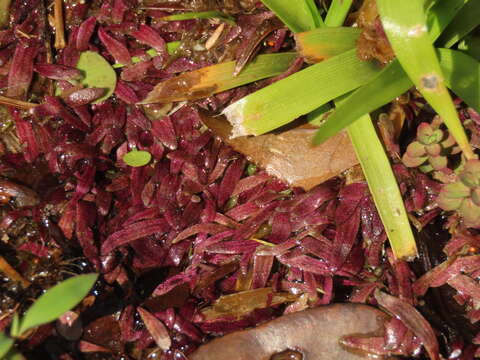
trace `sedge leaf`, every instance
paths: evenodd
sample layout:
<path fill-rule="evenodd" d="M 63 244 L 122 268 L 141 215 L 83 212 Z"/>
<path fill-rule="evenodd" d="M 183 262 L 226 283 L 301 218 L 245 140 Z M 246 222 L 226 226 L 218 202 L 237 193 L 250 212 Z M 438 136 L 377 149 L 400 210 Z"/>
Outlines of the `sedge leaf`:
<path fill-rule="evenodd" d="M 277 15 L 283 22 L 286 25 L 295 33 L 307 31 L 315 29 L 319 20 L 320 15 L 315 12 L 316 6 L 312 6 L 312 2 L 309 0 L 296 0 L 294 5 L 291 0 L 262 0 L 262 3 Z"/>
<path fill-rule="evenodd" d="M 7 360 L 25 360 L 25 357 L 19 352 L 13 349 L 11 349 L 6 355 L 4 359 Z"/>
<path fill-rule="evenodd" d="M 202 12 L 195 12 L 183 13 L 166 16 L 161 18 L 162 21 L 175 21 L 195 19 L 203 19 L 216 18 L 220 20 L 228 23 L 232 25 L 236 25 L 235 24 L 234 18 L 224 13 L 217 11 L 206 11 Z"/>
<path fill-rule="evenodd" d="M 324 27 L 325 25 L 318 8 L 315 2 L 315 0 L 305 0 L 306 4 L 307 5 L 314 20 L 315 26 L 317 28 Z"/>
<path fill-rule="evenodd" d="M 14 314 L 11 324 L 10 331 L 10 335 L 14 337 L 17 337 L 21 335 L 21 334 L 19 331 L 20 320 L 18 314 Z"/>
<path fill-rule="evenodd" d="M 21 334 L 30 329 L 52 321 L 56 319 L 61 315 L 74 307 L 88 294 L 95 282 L 98 276 L 97 274 L 86 274 L 70 278 L 60 283 L 48 290 L 34 302 L 34 303 L 27 311 L 21 321 L 19 332 Z"/>
<path fill-rule="evenodd" d="M 331 27 L 337 27 L 342 26 L 349 11 L 352 4 L 353 0 L 333 0 L 327 13 L 325 20 L 325 25 Z"/>
<path fill-rule="evenodd" d="M 474 29 L 480 24 L 480 8 L 478 0 L 470 0 L 459 10 L 455 17 L 446 28 L 438 39 L 438 43 L 447 48 L 451 47 Z"/>
<path fill-rule="evenodd" d="M 244 68 L 240 74 L 236 76 L 233 75 L 235 69 L 236 63 L 233 61 L 217 64 L 192 71 L 183 73 L 177 76 L 161 82 L 149 93 L 142 103 L 167 103 L 175 101 L 194 100 L 202 98 L 249 83 L 262 79 L 278 75 L 288 69 L 292 62 L 298 55 L 295 53 L 288 53 L 268 54 L 258 56 Z"/>
<path fill-rule="evenodd" d="M 441 66 L 444 73 L 447 86 L 458 96 L 478 112 L 480 112 L 480 62 L 468 55 L 462 52 L 448 49 L 438 49 L 438 52 Z"/>
<path fill-rule="evenodd" d="M 449 0 L 447 1 L 437 1 L 429 10 L 427 14 L 427 23 L 429 31 L 430 37 L 433 41 L 435 41 L 452 20 L 458 12 L 464 5 L 468 0 Z"/>
<path fill-rule="evenodd" d="M 99 103 L 105 100 L 111 96 L 115 90 L 117 79 L 115 71 L 109 63 L 98 53 L 91 51 L 86 51 L 81 53 L 76 68 L 81 70 L 84 76 L 82 83 L 85 87 L 98 88 L 105 89 L 105 94 L 93 103 Z"/>
<path fill-rule="evenodd" d="M 14 343 L 14 339 L 6 335 L 5 333 L 1 332 L 0 333 L 0 359 L 3 359 L 4 357 L 9 351 L 13 345 Z"/>
<path fill-rule="evenodd" d="M 399 259 L 412 260 L 417 254 L 417 250 L 415 241 L 404 205 L 402 197 L 387 155 L 379 139 L 369 115 L 368 114 L 361 117 L 348 127 L 348 132 L 365 175 L 371 193 L 390 242 L 395 257 Z"/>
<path fill-rule="evenodd" d="M 378 0 L 377 5 L 382 23 L 388 38 L 402 67 L 415 85 L 429 103 L 443 119 L 455 139 L 462 150 L 467 159 L 472 159 L 474 155 L 463 127 L 458 117 L 455 107 L 447 89 L 439 62 L 430 38 L 427 32 L 426 17 L 423 6 L 423 1 L 404 1 Z"/>
<path fill-rule="evenodd" d="M 314 143 L 318 145 L 322 143 L 330 137 L 333 136 L 365 114 L 367 114 L 388 103 L 408 90 L 413 84 L 405 73 L 397 60 L 394 60 L 388 65 L 376 76 L 368 83 L 354 91 L 353 93 L 340 103 L 330 116 L 328 116 L 324 123 L 317 132 L 314 138 Z"/>
<path fill-rule="evenodd" d="M 367 62 L 359 60 L 354 49 L 311 66 L 243 98 L 227 107 L 223 112 L 233 127 L 233 136 L 259 135 L 275 129 L 286 124 L 336 98 L 355 89 L 369 81 L 380 70 L 374 62 Z"/>
<path fill-rule="evenodd" d="M 459 43 L 458 48 L 460 50 L 461 50 L 471 56 L 477 60 L 480 60 L 480 37 L 478 36 L 469 36 Z"/>
<path fill-rule="evenodd" d="M 150 153 L 146 151 L 142 151 L 134 150 L 127 153 L 123 156 L 123 161 L 128 165 L 134 167 L 139 167 L 147 165 L 150 161 L 151 161 L 152 157 Z"/>

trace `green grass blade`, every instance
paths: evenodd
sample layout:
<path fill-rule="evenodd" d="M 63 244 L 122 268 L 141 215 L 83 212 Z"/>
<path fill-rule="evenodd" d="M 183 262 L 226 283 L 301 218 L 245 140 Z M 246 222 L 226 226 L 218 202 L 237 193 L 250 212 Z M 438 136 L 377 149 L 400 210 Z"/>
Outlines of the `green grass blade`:
<path fill-rule="evenodd" d="M 480 112 L 480 62 L 462 52 L 448 49 L 438 49 L 438 52 L 441 66 L 444 73 L 447 86 L 458 96 L 478 112 Z"/>
<path fill-rule="evenodd" d="M 430 9 L 427 14 L 427 23 L 430 35 L 430 38 L 434 41 L 438 38 L 443 31 L 453 19 L 458 12 L 464 5 L 468 0 L 450 0 L 446 1 L 437 1 Z"/>
<path fill-rule="evenodd" d="M 314 20 L 315 26 L 316 28 L 324 27 L 325 25 L 318 8 L 315 2 L 315 0 L 305 0 L 306 4 L 307 5 Z"/>
<path fill-rule="evenodd" d="M 349 11 L 352 4 L 353 0 L 333 0 L 327 13 L 325 20 L 325 25 L 331 27 L 337 27 L 342 26 Z"/>
<path fill-rule="evenodd" d="M 176 21 L 196 19 L 204 19 L 215 18 L 235 26 L 235 22 L 234 18 L 224 13 L 217 11 L 204 11 L 202 12 L 195 12 L 183 13 L 166 16 L 161 18 L 162 21 Z"/>
<path fill-rule="evenodd" d="M 307 31 L 315 29 L 317 26 L 319 14 L 312 12 L 312 5 L 310 0 L 296 0 L 294 4 L 292 4 L 292 0 L 262 0 L 262 3 L 277 15 L 289 29 L 293 31 L 294 33 Z"/>
<path fill-rule="evenodd" d="M 9 351 L 13 345 L 14 343 L 14 339 L 11 338 L 6 335 L 5 333 L 1 332 L 0 333 L 0 359 L 3 359 L 4 357 Z"/>
<path fill-rule="evenodd" d="M 333 28 L 326 27 L 296 34 L 295 37 L 297 49 L 301 55 L 309 62 L 318 62 L 340 54 L 356 47 L 357 40 L 361 32 L 361 30 L 357 28 L 347 27 L 337 27 Z"/>
<path fill-rule="evenodd" d="M 245 67 L 239 75 L 235 76 L 233 75 L 236 63 L 234 61 L 222 63 L 202 68 L 194 71 L 182 73 L 181 75 L 172 78 L 159 83 L 155 87 L 147 96 L 143 103 L 166 103 L 176 101 L 192 100 L 205 97 L 249 83 L 262 79 L 278 75 L 288 69 L 292 62 L 299 54 L 293 53 L 278 53 L 257 56 L 254 60 Z"/>
<path fill-rule="evenodd" d="M 413 84 L 405 73 L 397 60 L 394 60 L 388 65 L 376 76 L 368 83 L 359 88 L 338 105 L 331 115 L 327 118 L 314 137 L 314 144 L 320 144 L 354 122 L 363 115 L 371 112 L 388 103 L 408 90 Z"/>
<path fill-rule="evenodd" d="M 447 48 L 451 47 L 474 29 L 480 24 L 480 8 L 478 0 L 470 0 L 463 6 L 438 39 L 438 43 Z"/>
<path fill-rule="evenodd" d="M 384 149 L 378 137 L 369 115 L 365 115 L 349 126 L 348 131 L 369 186 L 370 190 L 389 239 L 392 249 L 396 258 L 408 260 L 414 258 L 417 254 L 417 250 L 415 240 L 408 219 L 401 194 L 399 189 L 389 161 Z"/>
<path fill-rule="evenodd" d="M 425 14 L 422 1 L 404 1 L 378 0 L 377 4 L 384 29 L 400 63 L 410 78 L 425 98 L 443 119 L 455 139 L 462 150 L 467 159 L 475 158 L 463 127 L 458 117 L 455 107 L 446 87 L 438 59 L 427 31 Z"/>
<path fill-rule="evenodd" d="M 97 274 L 87 274 L 73 277 L 66 280 L 51 288 L 36 300 L 32 306 L 26 312 L 21 322 L 19 333 L 21 334 L 30 329 L 57 319 L 61 315 L 74 307 L 88 294 L 95 282 L 98 276 Z"/>
<path fill-rule="evenodd" d="M 327 103 L 307 114 L 307 121 L 312 125 L 317 126 L 321 126 L 325 120 L 325 116 L 332 110 L 332 105 L 329 103 Z"/>
<path fill-rule="evenodd" d="M 349 51 L 309 67 L 243 98 L 227 107 L 223 112 L 233 127 L 233 136 L 258 135 L 265 133 L 286 124 L 336 98 L 355 89 L 369 81 L 380 70 L 374 62 L 365 62 L 358 59 L 355 49 Z"/>

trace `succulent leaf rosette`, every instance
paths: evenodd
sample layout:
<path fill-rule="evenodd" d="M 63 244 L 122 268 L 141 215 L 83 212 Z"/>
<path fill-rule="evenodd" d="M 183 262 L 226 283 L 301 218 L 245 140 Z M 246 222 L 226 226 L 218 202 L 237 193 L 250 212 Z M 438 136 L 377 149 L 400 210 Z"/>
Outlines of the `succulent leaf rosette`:
<path fill-rule="evenodd" d="M 408 167 L 419 167 L 421 171 L 427 173 L 433 171 L 446 171 L 448 164 L 448 155 L 456 153 L 460 151 L 454 147 L 455 141 L 453 137 L 446 131 L 439 128 L 440 123 L 439 119 L 433 121 L 432 124 L 422 122 L 417 129 L 417 139 L 408 145 L 406 152 L 402 158 L 403 163 Z"/>
<path fill-rule="evenodd" d="M 458 180 L 455 182 L 444 186 L 441 191 L 438 198 L 438 204 L 443 210 L 451 211 L 455 210 L 463 219 L 466 226 L 480 228 L 480 160 L 470 160 L 465 165 L 463 169 L 458 176 Z"/>

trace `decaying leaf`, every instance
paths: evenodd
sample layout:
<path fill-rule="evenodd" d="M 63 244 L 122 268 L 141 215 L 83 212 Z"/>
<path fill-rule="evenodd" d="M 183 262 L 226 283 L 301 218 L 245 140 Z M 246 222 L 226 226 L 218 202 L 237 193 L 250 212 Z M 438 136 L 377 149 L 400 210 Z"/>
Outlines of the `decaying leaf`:
<path fill-rule="evenodd" d="M 372 307 L 361 304 L 335 304 L 298 312 L 280 317 L 272 321 L 255 328 L 232 333 L 222 338 L 218 338 L 201 347 L 188 358 L 192 360 L 221 360 L 225 359 L 246 360 L 267 360 L 272 359 L 274 355 L 293 349 L 302 355 L 303 360 L 341 359 L 345 360 L 362 359 L 371 359 L 372 357 L 365 353 L 350 351 L 340 345 L 340 340 L 346 335 L 371 336 L 382 336 L 384 331 L 384 324 L 388 318 L 386 314 Z M 375 356 L 376 359 L 386 359 L 381 356 Z"/>
<path fill-rule="evenodd" d="M 287 293 L 277 293 L 271 288 L 259 288 L 261 289 L 250 290 L 223 296 L 221 296 L 212 306 L 202 310 L 202 314 L 207 322 L 208 321 L 226 317 L 239 318 L 255 310 L 296 300 L 297 296 Z"/>
<path fill-rule="evenodd" d="M 298 186 L 308 190 L 354 166 L 358 163 L 354 150 L 347 134 L 343 131 L 329 139 L 319 146 L 312 146 L 312 140 L 317 128 L 310 125 L 304 125 L 278 133 L 271 133 L 254 137 L 238 137 L 230 140 L 231 126 L 223 117 L 214 117 L 202 116 L 204 123 L 216 134 L 236 150 L 247 156 L 250 160 L 266 170 L 271 174 L 287 182 L 293 186 Z"/>

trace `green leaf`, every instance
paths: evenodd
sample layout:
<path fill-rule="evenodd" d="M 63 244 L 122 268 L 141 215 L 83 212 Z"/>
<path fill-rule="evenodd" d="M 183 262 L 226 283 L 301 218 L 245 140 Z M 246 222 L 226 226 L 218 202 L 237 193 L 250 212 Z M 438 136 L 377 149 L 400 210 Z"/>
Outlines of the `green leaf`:
<path fill-rule="evenodd" d="M 176 14 L 163 17 L 159 20 L 166 21 L 177 21 L 195 19 L 203 19 L 216 18 L 220 20 L 228 23 L 235 26 L 235 22 L 234 18 L 224 13 L 217 11 L 205 11 L 203 12 L 193 12 Z"/>
<path fill-rule="evenodd" d="M 142 151 L 134 150 L 127 153 L 123 156 L 123 161 L 128 165 L 134 167 L 139 167 L 147 165 L 150 161 L 151 161 L 152 157 L 150 153 L 146 151 Z"/>
<path fill-rule="evenodd" d="M 318 8 L 315 2 L 315 0 L 305 0 L 307 5 L 314 20 L 315 26 L 317 28 L 324 27 L 325 25 Z"/>
<path fill-rule="evenodd" d="M 329 103 L 327 103 L 307 114 L 307 121 L 312 125 L 316 126 L 320 126 L 324 123 L 326 115 L 332 110 L 332 105 Z"/>
<path fill-rule="evenodd" d="M 9 16 L 10 12 L 9 10 L 10 8 L 11 0 L 1 0 L 0 3 L 0 28 L 5 26 L 8 25 Z"/>
<path fill-rule="evenodd" d="M 451 0 L 445 1 L 437 1 L 429 10 L 427 14 L 427 23 L 429 31 L 430 37 L 433 41 L 435 41 L 452 20 L 458 12 L 468 0 Z"/>
<path fill-rule="evenodd" d="M 282 126 L 336 98 L 357 88 L 371 79 L 380 70 L 374 62 L 365 62 L 358 59 L 355 49 L 349 51 L 309 67 L 243 98 L 227 107 L 223 112 L 233 127 L 233 136 L 256 135 L 262 134 Z"/>
<path fill-rule="evenodd" d="M 86 274 L 70 278 L 60 283 L 46 291 L 43 295 L 38 298 L 25 314 L 21 322 L 19 333 L 22 334 L 30 329 L 52 321 L 56 319 L 64 313 L 74 307 L 88 294 L 95 282 L 98 276 L 97 274 Z"/>
<path fill-rule="evenodd" d="M 292 0 L 262 0 L 262 3 L 272 11 L 295 33 L 307 31 L 315 29 L 317 26 L 319 16 L 318 12 L 318 8 L 316 13 L 312 8 L 316 9 L 316 6 L 312 7 L 312 1 L 308 0 L 296 0 L 293 5 Z"/>
<path fill-rule="evenodd" d="M 83 72 L 84 77 L 81 82 L 83 86 L 90 87 L 101 88 L 106 89 L 105 95 L 95 101 L 94 103 L 101 103 L 112 95 L 116 87 L 117 77 L 115 71 L 109 63 L 98 53 L 91 51 L 81 52 L 76 68 Z"/>
<path fill-rule="evenodd" d="M 331 27 L 335 27 L 342 26 L 349 11 L 353 0 L 333 0 L 327 13 L 325 21 L 325 25 Z"/>
<path fill-rule="evenodd" d="M 14 339 L 7 336 L 5 333 L 1 332 L 0 333 L 0 359 L 3 359 L 4 357 L 9 351 L 13 345 L 14 343 Z"/>
<path fill-rule="evenodd" d="M 460 9 L 451 23 L 446 28 L 438 39 L 438 43 L 443 45 L 446 49 L 451 47 L 474 29 L 480 24 L 480 8 L 478 0 L 470 0 Z"/>
<path fill-rule="evenodd" d="M 398 59 L 405 71 L 421 93 L 442 118 L 459 145 L 467 159 L 473 158 L 474 155 L 463 127 L 458 117 L 455 107 L 447 89 L 439 62 L 430 38 L 427 32 L 426 19 L 422 1 L 402 1 L 378 0 L 377 5 L 384 29 Z"/>
<path fill-rule="evenodd" d="M 19 333 L 19 328 L 20 322 L 18 314 L 14 314 L 11 325 L 10 330 L 10 335 L 14 337 L 17 337 L 21 335 L 20 331 Z"/>
<path fill-rule="evenodd" d="M 317 132 L 314 138 L 314 143 L 318 145 L 322 143 L 330 137 L 333 136 L 365 114 L 369 113 L 388 103 L 408 90 L 413 84 L 405 73 L 397 60 L 394 60 L 388 65 L 369 82 L 356 90 L 337 106 Z"/>
<path fill-rule="evenodd" d="M 445 80 L 448 87 L 458 96 L 478 112 L 480 112 L 480 63 L 476 60 L 468 55 L 458 51 L 447 49 L 438 49 L 439 58 L 442 69 L 445 76 Z"/>
<path fill-rule="evenodd" d="M 480 60 L 480 37 L 478 36 L 469 36 L 459 43 L 458 48 L 459 49 L 473 57 L 477 60 Z"/>
<path fill-rule="evenodd" d="M 353 144 L 367 181 L 370 190 L 389 239 L 394 254 L 397 259 L 401 259 L 412 260 L 417 254 L 417 250 L 415 241 L 404 205 L 403 200 L 388 158 L 382 145 L 378 137 L 369 115 L 364 115 L 348 127 L 348 132 Z"/>
<path fill-rule="evenodd" d="M 13 349 L 12 349 L 6 354 L 5 359 L 6 360 L 25 360 L 25 357 L 19 352 Z"/>
<path fill-rule="evenodd" d="M 236 63 L 232 61 L 218 64 L 202 68 L 189 72 L 185 72 L 177 76 L 158 83 L 152 91 L 147 96 L 143 103 L 167 103 L 175 101 L 194 100 L 202 98 L 249 83 L 262 79 L 278 75 L 287 70 L 298 54 L 290 53 L 267 54 L 258 56 L 244 68 L 240 74 L 236 76 L 233 75 Z"/>
<path fill-rule="evenodd" d="M 295 37 L 297 49 L 301 55 L 310 62 L 318 62 L 340 54 L 356 47 L 357 41 L 360 34 L 361 30 L 357 28 L 347 27 L 341 27 L 331 28 L 326 27 L 296 34 Z"/>

